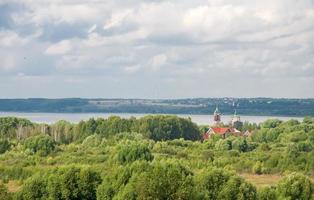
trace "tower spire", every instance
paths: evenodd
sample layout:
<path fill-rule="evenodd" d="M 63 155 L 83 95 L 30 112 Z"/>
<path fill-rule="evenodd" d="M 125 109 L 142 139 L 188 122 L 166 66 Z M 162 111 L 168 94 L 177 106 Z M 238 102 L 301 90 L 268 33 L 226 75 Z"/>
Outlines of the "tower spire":
<path fill-rule="evenodd" d="M 218 106 L 216 103 L 216 108 L 214 112 L 213 119 L 214 117 L 214 124 L 216 125 L 220 124 L 221 120 L 220 112 L 219 111 Z"/>

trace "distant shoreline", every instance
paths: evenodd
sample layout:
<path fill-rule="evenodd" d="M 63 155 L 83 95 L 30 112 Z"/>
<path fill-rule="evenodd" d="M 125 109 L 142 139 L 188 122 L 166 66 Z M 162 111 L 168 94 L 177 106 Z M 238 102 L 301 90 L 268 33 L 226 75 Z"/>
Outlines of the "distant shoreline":
<path fill-rule="evenodd" d="M 0 109 L 0 116 L 4 113 L 12 114 L 16 113 L 29 114 L 73 114 L 103 114 L 107 115 L 109 114 L 113 116 L 116 114 L 116 115 L 125 114 L 146 115 L 196 115 L 205 116 L 212 115 L 212 113 L 150 113 L 130 112 L 84 112 L 55 112 L 35 111 L 1 111 Z M 286 117 L 303 118 L 307 116 L 299 115 L 271 115 L 245 114 L 237 113 L 241 115 L 240 116 L 253 117 L 257 116 L 260 117 Z M 222 114 L 222 116 L 232 116 L 232 113 L 225 113 L 227 114 Z"/>
<path fill-rule="evenodd" d="M 164 100 L 152 99 L 0 99 L 0 112 L 39 113 L 71 113 L 115 113 L 119 114 L 123 113 L 146 114 L 176 114 L 212 115 L 217 105 L 222 114 L 228 115 L 232 115 L 236 110 L 238 114 L 249 116 L 284 116 L 295 117 L 314 116 L 314 99 L 283 99 L 261 98 L 195 98 L 191 99 L 162 99 Z"/>

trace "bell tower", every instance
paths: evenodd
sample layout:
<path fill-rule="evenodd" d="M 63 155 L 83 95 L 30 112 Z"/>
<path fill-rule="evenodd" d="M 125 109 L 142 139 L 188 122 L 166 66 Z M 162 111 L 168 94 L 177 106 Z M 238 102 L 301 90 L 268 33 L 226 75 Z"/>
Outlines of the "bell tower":
<path fill-rule="evenodd" d="M 213 117 L 214 121 L 214 125 L 219 125 L 221 122 L 221 113 L 219 111 L 218 106 L 216 106 L 216 109 L 215 109 Z"/>

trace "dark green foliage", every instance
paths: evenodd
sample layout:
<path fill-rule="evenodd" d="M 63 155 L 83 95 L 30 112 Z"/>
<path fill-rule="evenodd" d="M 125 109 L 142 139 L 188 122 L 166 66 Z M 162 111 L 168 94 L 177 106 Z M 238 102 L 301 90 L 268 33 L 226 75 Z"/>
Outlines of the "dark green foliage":
<path fill-rule="evenodd" d="M 54 151 L 55 147 L 55 142 L 50 136 L 46 135 L 37 135 L 39 136 L 34 136 L 26 139 L 24 144 L 26 149 L 28 149 L 32 152 L 34 153 L 38 153 L 40 155 L 45 156 Z"/>
<path fill-rule="evenodd" d="M 311 182 L 310 179 L 302 174 L 298 173 L 292 173 L 281 180 L 278 185 L 278 192 L 279 196 L 285 199 L 298 200 L 310 200 L 312 196 L 313 192 L 313 187 Z"/>
<path fill-rule="evenodd" d="M 179 118 L 175 116 L 170 116 L 159 115 L 155 116 L 147 116 L 142 118 L 137 121 L 137 125 L 132 129 L 137 132 L 142 133 L 148 138 L 158 141 L 163 140 L 170 140 L 174 139 L 183 138 L 187 140 L 196 140 L 200 139 L 201 134 L 196 124 L 195 124 L 189 119 Z"/>
<path fill-rule="evenodd" d="M 0 154 L 2 154 L 9 150 L 11 146 L 10 142 L 6 139 L 0 139 Z"/>
<path fill-rule="evenodd" d="M 150 150 L 147 146 L 139 144 L 130 144 L 132 145 L 127 145 L 120 147 L 118 154 L 118 160 L 121 164 L 133 162 L 137 160 L 144 160 L 149 161 L 153 160 L 153 156 Z"/>
<path fill-rule="evenodd" d="M 196 124 L 189 119 L 180 118 L 175 116 L 155 115 L 157 116 L 148 116 L 138 119 L 134 118 L 126 119 L 121 118 L 117 116 L 112 116 L 107 119 L 96 119 L 98 120 L 91 119 L 87 121 L 80 121 L 72 130 L 71 125 L 68 125 L 67 131 L 64 131 L 64 125 L 59 123 L 52 126 L 51 134 L 55 139 L 57 141 L 67 141 L 67 142 L 72 140 L 77 141 L 77 140 L 81 141 L 87 137 L 91 135 L 96 134 L 106 138 L 109 138 L 123 132 L 136 132 L 142 134 L 147 138 L 155 140 L 167 140 L 183 138 L 187 140 L 196 140 L 200 139 L 201 134 L 199 129 Z M 55 137 L 56 133 L 58 133 L 57 137 Z M 57 130 L 61 129 L 61 131 Z"/>

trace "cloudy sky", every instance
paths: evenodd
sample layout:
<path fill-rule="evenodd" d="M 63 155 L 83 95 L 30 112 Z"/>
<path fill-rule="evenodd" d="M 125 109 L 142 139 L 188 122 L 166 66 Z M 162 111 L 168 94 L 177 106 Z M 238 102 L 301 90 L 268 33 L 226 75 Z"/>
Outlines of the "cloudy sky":
<path fill-rule="evenodd" d="M 195 97 L 299 97 L 303 98 L 314 97 L 314 0 L 265 0 L 261 1 L 241 0 L 83 0 L 0 0 L 0 98 L 47 97 L 51 98 L 70 97 L 172 98 Z"/>

